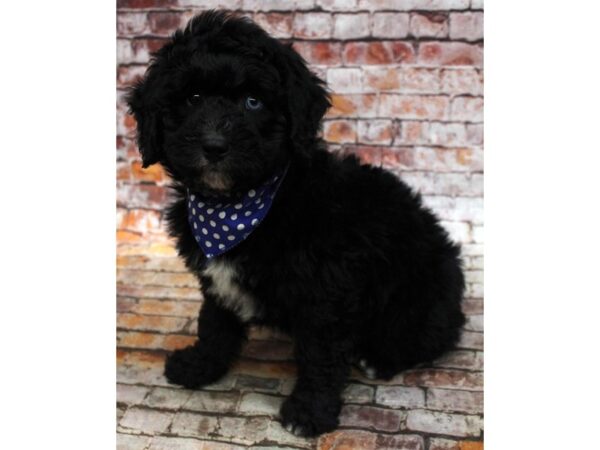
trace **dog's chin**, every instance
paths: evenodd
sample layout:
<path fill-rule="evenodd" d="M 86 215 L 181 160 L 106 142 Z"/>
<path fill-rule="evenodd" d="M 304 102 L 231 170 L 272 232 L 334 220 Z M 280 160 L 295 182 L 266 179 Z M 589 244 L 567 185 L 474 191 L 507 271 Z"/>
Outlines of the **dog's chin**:
<path fill-rule="evenodd" d="M 231 197 L 234 193 L 234 183 L 230 176 L 218 170 L 208 170 L 204 169 L 201 174 L 195 177 L 187 183 L 187 186 L 190 191 L 197 193 L 204 197 L 219 198 L 226 198 Z"/>

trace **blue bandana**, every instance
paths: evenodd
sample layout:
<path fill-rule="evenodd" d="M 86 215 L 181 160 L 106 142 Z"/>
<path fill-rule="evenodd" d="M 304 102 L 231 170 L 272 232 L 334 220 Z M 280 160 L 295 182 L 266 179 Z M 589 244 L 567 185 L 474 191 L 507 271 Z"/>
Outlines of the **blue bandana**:
<path fill-rule="evenodd" d="M 203 253 L 209 259 L 224 253 L 236 246 L 249 236 L 267 215 L 276 194 L 287 171 L 287 168 L 259 187 L 248 191 L 242 197 L 228 203 L 219 202 L 219 199 L 203 198 L 197 194 L 188 191 L 188 220 L 193 234 Z"/>

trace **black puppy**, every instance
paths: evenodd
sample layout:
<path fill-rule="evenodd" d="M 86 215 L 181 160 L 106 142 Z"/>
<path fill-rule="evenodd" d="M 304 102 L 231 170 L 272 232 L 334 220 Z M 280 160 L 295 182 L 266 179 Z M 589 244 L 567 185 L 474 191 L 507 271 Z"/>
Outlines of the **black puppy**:
<path fill-rule="evenodd" d="M 309 71 L 301 57 L 290 47 L 276 41 L 251 21 L 211 10 L 196 17 L 157 52 L 143 80 L 134 87 L 127 100 L 138 124 L 138 142 L 145 167 L 160 161 L 174 181 L 175 198 L 167 213 L 170 231 L 188 268 L 200 278 L 205 300 L 199 317 L 198 340 L 193 346 L 174 352 L 167 360 L 164 374 L 172 382 L 192 389 L 214 382 L 224 375 L 239 352 L 251 322 L 279 329 L 293 336 L 298 372 L 296 387 L 280 409 L 282 424 L 293 433 L 310 437 L 336 428 L 341 405 L 341 393 L 353 362 L 359 364 L 368 376 L 386 379 L 418 363 L 431 361 L 455 345 L 464 321 L 460 306 L 464 285 L 458 246 L 452 243 L 434 215 L 421 204 L 420 197 L 396 177 L 378 168 L 359 164 L 355 157 L 340 158 L 326 151 L 323 141 L 317 137 L 322 117 L 330 104 L 322 81 Z"/>

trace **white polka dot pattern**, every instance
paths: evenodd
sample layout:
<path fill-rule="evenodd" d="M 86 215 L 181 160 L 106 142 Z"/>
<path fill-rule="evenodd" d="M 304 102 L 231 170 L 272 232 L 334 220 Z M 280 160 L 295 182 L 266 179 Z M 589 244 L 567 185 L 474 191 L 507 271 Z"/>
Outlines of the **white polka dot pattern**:
<path fill-rule="evenodd" d="M 287 168 L 283 172 L 274 176 L 261 186 L 250 190 L 243 196 L 224 204 L 221 198 L 220 203 L 215 199 L 202 198 L 198 193 L 188 193 L 188 220 L 193 234 L 201 249 L 208 259 L 226 252 L 240 243 L 249 236 L 264 219 L 270 208 L 274 197 L 284 178 Z"/>

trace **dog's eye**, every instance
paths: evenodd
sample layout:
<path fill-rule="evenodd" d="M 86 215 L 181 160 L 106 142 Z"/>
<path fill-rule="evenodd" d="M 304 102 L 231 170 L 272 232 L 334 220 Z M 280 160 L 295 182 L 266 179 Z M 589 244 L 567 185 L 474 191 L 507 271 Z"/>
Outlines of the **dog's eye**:
<path fill-rule="evenodd" d="M 195 94 L 190 95 L 187 99 L 187 103 L 190 105 L 195 105 L 201 102 L 201 98 L 200 94 L 195 93 Z"/>
<path fill-rule="evenodd" d="M 245 107 L 247 110 L 254 111 L 261 109 L 263 105 L 261 101 L 251 96 L 248 96 L 245 101 Z"/>

